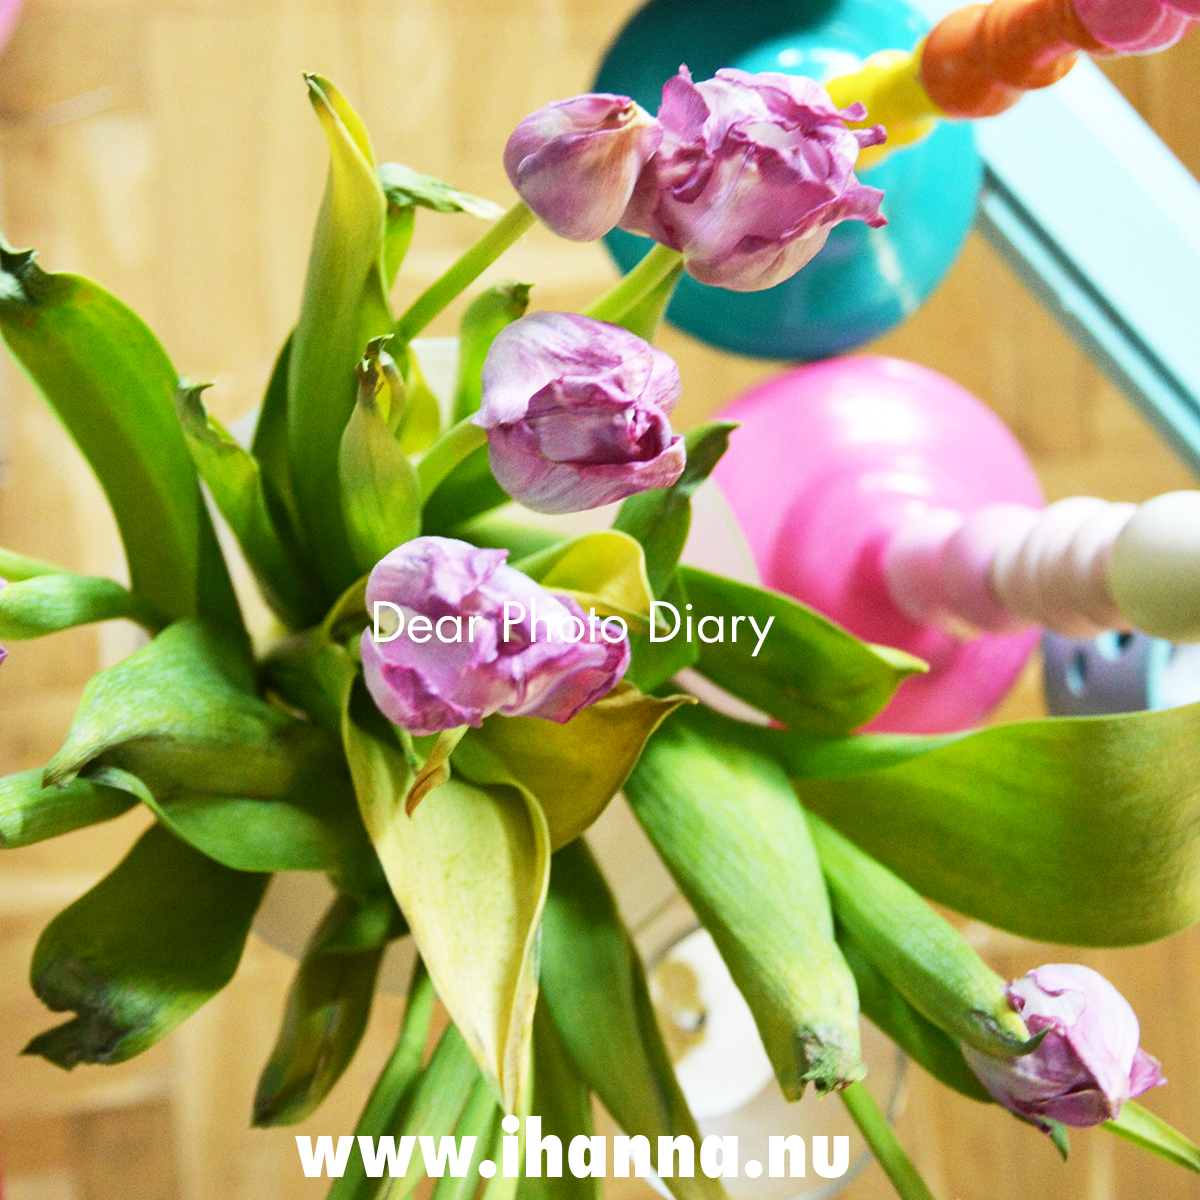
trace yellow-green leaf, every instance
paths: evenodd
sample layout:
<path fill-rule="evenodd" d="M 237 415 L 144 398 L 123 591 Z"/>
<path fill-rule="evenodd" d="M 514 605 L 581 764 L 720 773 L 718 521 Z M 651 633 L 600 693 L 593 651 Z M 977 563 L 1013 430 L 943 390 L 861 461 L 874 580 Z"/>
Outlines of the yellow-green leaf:
<path fill-rule="evenodd" d="M 477 786 L 453 778 L 436 790 L 408 817 L 403 805 L 413 778 L 412 765 L 399 745 L 369 733 L 359 721 L 372 722 L 369 697 L 359 690 L 344 719 L 343 736 L 362 815 L 399 906 L 406 918 L 439 994 L 496 1093 L 509 1112 L 516 1109 L 527 1077 L 537 985 L 537 936 L 549 875 L 549 834 L 545 817 L 536 803 L 514 788 Z"/>
<path fill-rule="evenodd" d="M 624 788 L 635 813 L 713 939 L 756 1020 L 763 1043 L 785 1095 L 797 1100 L 810 1080 L 824 1093 L 862 1077 L 855 982 L 834 940 L 829 901 L 805 817 L 780 766 L 726 735 L 727 719 L 698 708 L 679 713 L 652 738 Z"/>
<path fill-rule="evenodd" d="M 65 425 L 106 492 L 122 536 L 134 593 L 153 608 L 160 623 L 198 614 L 231 630 L 241 630 L 241 616 L 174 409 L 173 398 L 178 378 L 164 348 L 135 313 L 90 280 L 67 274 L 46 274 L 35 264 L 33 251 L 13 252 L 0 240 L 0 335 Z"/>
<path fill-rule="evenodd" d="M 648 616 L 653 595 L 647 578 L 645 559 L 641 545 L 627 534 L 612 530 L 604 530 L 563 542 L 513 565 L 547 588 L 588 594 L 617 610 Z"/>
<path fill-rule="evenodd" d="M 478 783 L 517 783 L 532 792 L 547 817 L 552 848 L 556 850 L 574 839 L 594 822 L 626 780 L 647 741 L 664 719 L 689 698 L 660 699 L 644 695 L 631 685 L 623 683 L 563 725 L 540 718 L 492 716 L 479 729 L 470 729 L 454 755 L 454 764 Z"/>
<path fill-rule="evenodd" d="M 1147 1150 L 1196 1173 L 1200 1173 L 1200 1148 L 1166 1122 L 1142 1106 L 1128 1100 L 1123 1106 L 1117 1118 L 1104 1123 L 1105 1128 Z"/>
<path fill-rule="evenodd" d="M 996 726 L 939 744 L 923 739 L 893 739 L 891 766 L 838 779 L 804 778 L 795 783 L 805 804 L 926 897 L 999 927 L 1040 940 L 1089 945 L 1131 945 L 1167 936 L 1200 920 L 1200 704 L 1168 710 L 1092 718 L 1065 718 Z M 908 741 L 928 751 L 903 760 L 897 751 Z"/>
<path fill-rule="evenodd" d="M 367 133 L 351 106 L 326 78 L 307 75 L 310 97 L 330 147 L 330 169 L 311 252 L 301 314 L 293 336 L 288 363 L 288 443 L 292 482 L 305 532 L 328 592 L 339 594 L 357 575 L 338 503 L 337 455 L 342 432 L 354 407 L 356 391 L 355 367 L 370 339 L 393 331 L 384 284 L 383 248 L 387 207 Z"/>
<path fill-rule="evenodd" d="M 118 618 L 126 618 L 144 623 L 152 628 L 156 625 L 155 613 L 124 587 L 109 579 L 63 572 L 37 575 L 27 579 L 8 583 L 0 589 L 0 640 L 32 638 L 87 623 Z"/>
<path fill-rule="evenodd" d="M 1004 980 L 987 966 L 959 932 L 900 879 L 813 814 L 808 814 L 809 825 L 829 890 L 837 922 L 846 927 L 869 960 L 922 1015 L 954 1037 L 988 1054 L 1000 1056 L 1025 1053 L 1034 1047 L 1024 1024 L 1007 1000 Z"/>

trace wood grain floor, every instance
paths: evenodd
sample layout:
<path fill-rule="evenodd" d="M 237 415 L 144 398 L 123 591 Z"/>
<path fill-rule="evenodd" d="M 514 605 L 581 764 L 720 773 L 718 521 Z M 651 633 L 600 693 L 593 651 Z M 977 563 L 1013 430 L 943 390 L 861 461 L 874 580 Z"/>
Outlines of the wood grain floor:
<path fill-rule="evenodd" d="M 503 202 L 511 195 L 498 158 L 509 129 L 538 104 L 586 89 L 599 55 L 637 4 L 550 0 L 33 0 L 0 66 L 0 227 L 12 245 L 37 247 L 47 268 L 90 274 L 145 316 L 188 377 L 214 380 L 213 408 L 228 420 L 256 404 L 278 345 L 294 319 L 324 168 L 324 145 L 303 93 L 300 71 L 316 68 L 336 80 L 364 114 L 379 153 Z M 300 1177 L 290 1131 L 252 1132 L 246 1127 L 254 1083 L 274 1036 L 290 972 L 285 956 L 253 939 L 233 985 L 168 1041 L 124 1067 L 63 1072 L 17 1053 L 51 1019 L 27 990 L 29 953 L 45 920 L 119 860 L 145 818 L 134 813 L 104 827 L 0 857 L 0 1147 L 12 1200 L 304 1200 L 325 1190 Z M 930 304 L 877 347 L 941 369 L 986 399 L 1023 439 L 1052 498 L 1079 492 L 1132 501 L 1195 482 L 981 241 L 975 237 Z M 1042 1138 L 999 1113 L 948 1094 L 913 1071 L 899 1131 L 940 1199 L 1197 1200 L 1200 1182 L 1097 1133 L 1081 1133 L 1066 1167 Z M 101 495 L 59 427 L 8 362 L 0 362 L 0 544 L 93 573 L 119 572 L 119 547 Z M 1172 1083 L 1152 1098 L 1154 1109 L 1200 1138 L 1200 935 L 1194 930 L 1145 949 L 1082 954 L 971 929 L 997 970 L 1017 975 L 1039 962 L 1081 958 L 1110 975 L 1142 1015 L 1145 1045 L 1162 1058 Z M 127 631 L 109 626 L 16 645 L 0 674 L 0 772 L 44 764 L 60 743 L 84 681 L 129 645 Z M 1108 72 L 1194 173 L 1200 173 L 1200 34 L 1158 58 L 1111 63 Z M 567 245 L 537 231 L 492 272 L 537 281 L 536 306 L 580 308 L 614 277 L 599 248 Z M 680 423 L 692 423 L 779 366 L 722 356 L 669 330 L 661 344 L 679 360 L 686 385 Z M 397 1027 L 399 1002 L 382 996 L 358 1060 L 307 1132 L 347 1132 Z M 471 219 L 423 215 L 395 303 L 415 297 L 479 231 Z M 1037 673 L 1028 675 L 1000 715 L 1009 718 L 1038 712 Z M 875 1167 L 845 1191 L 849 1200 L 881 1200 L 891 1192 Z M 453 308 L 429 332 L 454 332 Z"/>

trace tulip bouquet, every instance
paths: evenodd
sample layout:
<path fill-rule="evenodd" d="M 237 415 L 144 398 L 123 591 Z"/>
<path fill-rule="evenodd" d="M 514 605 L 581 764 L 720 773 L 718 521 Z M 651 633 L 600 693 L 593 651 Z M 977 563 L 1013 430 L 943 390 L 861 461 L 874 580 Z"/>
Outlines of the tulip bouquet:
<path fill-rule="evenodd" d="M 224 431 L 137 316 L 91 281 L 41 271 L 30 252 L 0 251 L 0 330 L 104 485 L 125 542 L 130 586 L 0 552 L 0 636 L 13 640 L 117 616 L 140 623 L 149 640 L 89 682 L 64 745 L 47 766 L 0 780 L 0 845 L 21 846 L 147 806 L 157 819 L 113 872 L 48 925 L 33 956 L 32 986 L 51 1010 L 74 1014 L 26 1048 L 63 1067 L 128 1060 L 171 1031 L 230 980 L 272 872 L 323 872 L 338 892 L 304 952 L 253 1107 L 257 1124 L 288 1124 L 312 1113 L 356 1052 L 388 942 L 411 935 L 419 954 L 402 1030 L 360 1120 L 365 1139 L 458 1133 L 478 1149 L 455 1195 L 597 1189 L 593 1171 L 544 1182 L 494 1170 L 511 1117 L 534 1114 L 564 1142 L 590 1133 L 593 1094 L 631 1137 L 698 1136 L 656 1024 L 641 963 L 583 833 L 621 788 L 747 999 L 783 1093 L 795 1100 L 809 1084 L 843 1099 L 903 1197 L 930 1195 L 861 1082 L 860 1013 L 945 1084 L 981 1102 L 997 1101 L 1066 1148 L 1065 1126 L 1100 1124 L 1196 1171 L 1200 1150 L 1130 1099 L 1161 1081 L 1127 1002 L 1090 969 L 1050 964 L 1007 986 L 922 896 L 1027 936 L 1092 945 L 1145 942 L 1200 917 L 1197 709 L 1007 726 L 954 737 L 856 735 L 921 662 L 862 642 L 789 598 L 680 564 L 693 494 L 724 451 L 728 425 L 671 430 L 680 372 L 649 340 L 681 271 L 729 288 L 765 288 L 802 267 L 843 218 L 879 223 L 881 194 L 855 180 L 856 153 L 883 136 L 806 79 L 728 71 L 695 85 L 685 70 L 667 83 L 657 119 L 622 96 L 591 95 L 551 105 L 519 124 L 504 159 L 521 200 L 506 212 L 402 166 L 377 163 L 361 120 L 328 80 L 307 79 L 331 158 L 299 319 L 274 368 L 249 449 Z M 412 339 L 539 217 L 566 238 L 595 239 L 617 224 L 650 235 L 658 245 L 585 314 L 528 312 L 528 286 L 484 289 L 465 310 L 453 410 L 444 414 L 423 378 Z M 420 209 L 496 217 L 479 241 L 396 320 L 388 302 Z M 393 1173 L 366 1151 L 341 1161 L 333 1200 L 408 1196 L 424 1171 L 414 1156 Z M 655 637 L 655 599 L 696 615 L 745 614 L 770 635 L 748 642 Z M 235 537 L 276 622 L 248 634 L 200 482 Z M 523 518 L 524 509 L 558 514 L 623 501 L 611 529 L 569 538 Z M 672 681 L 687 667 L 770 718 L 755 725 L 700 704 Z M 667 1178 L 678 1200 L 724 1195 L 719 1178 Z M 423 1055 L 435 992 L 452 1020 L 428 1061 Z"/>

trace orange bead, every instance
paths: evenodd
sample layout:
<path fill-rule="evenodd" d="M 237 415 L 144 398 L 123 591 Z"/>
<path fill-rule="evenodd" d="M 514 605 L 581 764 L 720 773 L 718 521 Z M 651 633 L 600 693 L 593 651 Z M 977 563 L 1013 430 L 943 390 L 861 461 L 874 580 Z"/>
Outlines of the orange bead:
<path fill-rule="evenodd" d="M 1080 50 L 1103 52 L 1105 48 L 1090 35 L 1078 19 L 1071 0 L 995 0 L 991 5 L 973 5 L 954 11 L 935 27 L 924 43 L 921 62 L 921 79 L 932 100 L 949 116 L 978 117 L 993 115 L 1010 107 L 1027 90 L 1048 86 L 1067 74 Z"/>

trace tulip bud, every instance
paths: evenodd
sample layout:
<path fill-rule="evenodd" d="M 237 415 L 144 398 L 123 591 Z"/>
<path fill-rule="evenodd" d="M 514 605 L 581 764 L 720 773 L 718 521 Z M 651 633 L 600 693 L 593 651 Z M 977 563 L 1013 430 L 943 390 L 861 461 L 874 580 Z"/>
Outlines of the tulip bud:
<path fill-rule="evenodd" d="M 495 337 L 483 365 L 481 409 L 473 420 L 488 432 L 490 466 L 496 479 L 510 496 L 537 512 L 564 513 L 597 507 L 649 489 L 668 487 L 678 479 L 687 460 L 683 439 L 672 431 L 668 418 L 682 393 L 679 372 L 672 358 L 620 327 L 573 313 L 534 313 L 509 325 Z"/>
<path fill-rule="evenodd" d="M 625 637 L 614 642 L 586 616 L 572 597 L 550 592 L 506 563 L 507 550 L 481 549 L 455 539 L 425 535 L 396 548 L 376 565 L 369 577 L 365 604 L 377 623 L 363 632 L 361 648 L 365 682 L 377 706 L 391 721 L 414 734 L 425 735 L 464 725 L 477 726 L 492 713 L 540 717 L 563 723 L 611 690 L 625 673 L 631 653 Z M 382 611 L 403 624 L 398 630 L 376 637 Z"/>
<path fill-rule="evenodd" d="M 962 1049 L 970 1066 L 993 1097 L 1018 1115 L 1039 1125 L 1051 1119 L 1072 1126 L 1090 1126 L 1115 1118 L 1126 1101 L 1163 1082 L 1158 1062 L 1139 1047 L 1140 1027 L 1130 1004 L 1103 976 L 1085 966 L 1053 964 L 1036 969 L 1006 988 L 1010 1004 L 1020 1014 L 1031 1034 L 1048 1031 L 1038 1048 L 1030 1054 L 1011 1058 L 992 1057 L 964 1044 Z"/>
<path fill-rule="evenodd" d="M 520 196 L 545 224 L 561 236 L 576 241 L 596 240 L 615 227 L 628 203 L 639 174 L 663 138 L 658 122 L 628 97 L 605 94 L 588 94 L 549 104 L 521 121 L 507 142 L 503 159 L 507 175 Z"/>
<path fill-rule="evenodd" d="M 851 131 L 845 125 L 867 115 L 861 103 L 838 111 L 821 85 L 805 77 L 724 69 L 713 79 L 694 85 L 685 66 L 665 85 L 658 117 L 664 132 L 662 144 L 641 175 L 620 225 L 683 252 L 687 271 L 701 282 L 739 291 L 763 290 L 791 277 L 819 251 L 835 223 L 856 218 L 876 227 L 887 223 L 878 211 L 883 192 L 860 184 L 852 171 L 860 148 L 884 141 L 883 127 Z"/>

